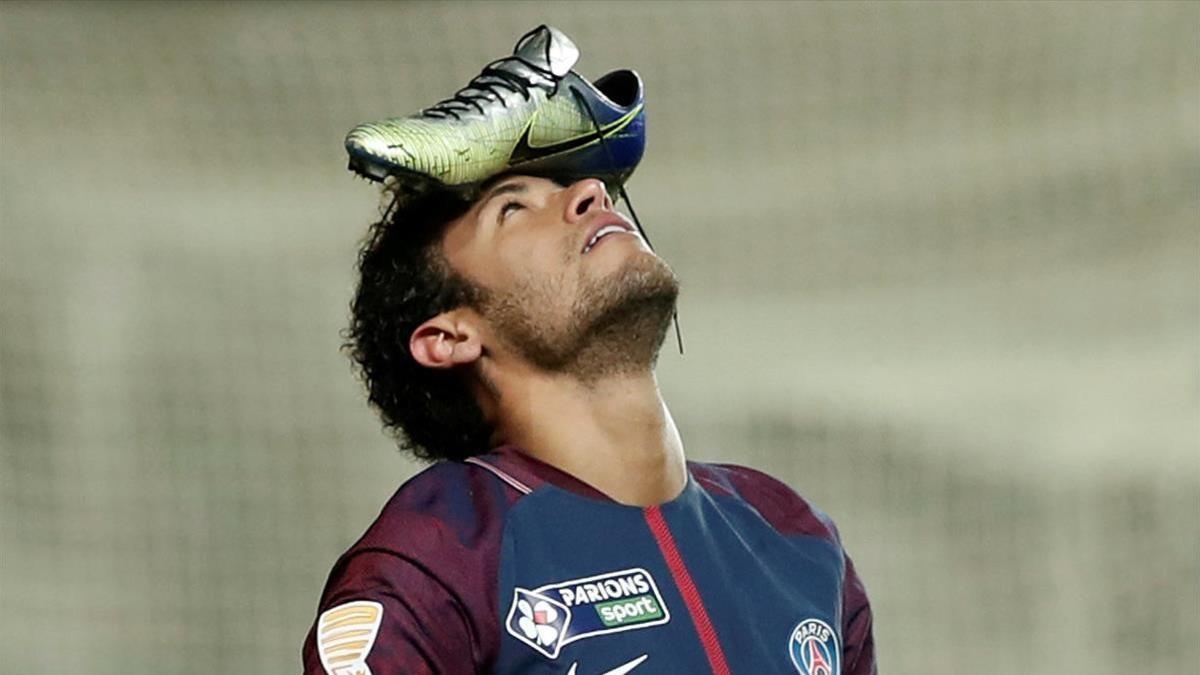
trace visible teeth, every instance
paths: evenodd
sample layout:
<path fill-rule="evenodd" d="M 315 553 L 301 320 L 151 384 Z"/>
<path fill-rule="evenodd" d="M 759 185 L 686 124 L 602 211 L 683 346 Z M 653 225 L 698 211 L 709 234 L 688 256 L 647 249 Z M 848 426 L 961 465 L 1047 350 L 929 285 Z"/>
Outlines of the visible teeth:
<path fill-rule="evenodd" d="M 596 234 L 588 243 L 586 248 L 590 250 L 601 237 L 611 233 L 619 233 L 628 231 L 624 228 L 616 225 L 610 225 L 604 227 L 596 233 Z"/>

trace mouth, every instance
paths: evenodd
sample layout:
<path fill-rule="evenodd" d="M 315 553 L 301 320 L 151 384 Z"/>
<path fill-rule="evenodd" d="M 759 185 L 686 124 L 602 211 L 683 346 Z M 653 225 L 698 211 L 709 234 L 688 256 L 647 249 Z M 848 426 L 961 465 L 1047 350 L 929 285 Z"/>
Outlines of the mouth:
<path fill-rule="evenodd" d="M 614 234 L 635 234 L 634 226 L 620 213 L 612 212 L 598 217 L 588 230 L 584 245 L 581 251 L 582 254 L 587 254 L 604 239 Z"/>

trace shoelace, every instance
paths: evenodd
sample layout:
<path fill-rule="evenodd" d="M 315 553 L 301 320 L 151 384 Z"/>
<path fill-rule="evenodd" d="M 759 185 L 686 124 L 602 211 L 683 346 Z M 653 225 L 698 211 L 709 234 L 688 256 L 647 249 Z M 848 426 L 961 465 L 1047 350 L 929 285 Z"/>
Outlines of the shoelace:
<path fill-rule="evenodd" d="M 508 102 L 501 93 L 500 88 L 521 94 L 526 101 L 531 97 L 530 89 L 538 85 L 532 80 L 499 66 L 504 63 L 517 61 L 553 81 L 552 75 L 547 71 L 519 57 L 510 56 L 487 65 L 480 74 L 451 97 L 420 112 L 421 116 L 440 118 L 452 117 L 461 120 L 459 113 L 469 111 L 473 106 L 482 115 L 488 114 L 479 101 L 499 101 L 504 107 L 508 107 Z"/>
<path fill-rule="evenodd" d="M 608 159 L 610 166 L 615 167 L 616 163 L 600 125 L 591 107 L 586 98 L 575 86 L 568 86 L 569 90 L 587 113 L 592 122 L 596 133 Z M 623 183 L 618 183 L 617 187 L 619 195 L 629 210 L 631 218 L 648 247 L 653 251 L 654 247 L 641 224 Z M 684 355 L 684 347 L 682 339 L 677 309 L 674 309 L 672 317 L 680 355 Z"/>
<path fill-rule="evenodd" d="M 522 95 L 526 102 L 531 98 L 530 89 L 539 85 L 531 79 L 501 67 L 508 63 L 518 63 L 525 66 L 553 84 L 549 95 L 557 93 L 559 79 L 550 71 L 514 54 L 494 61 L 486 65 L 479 75 L 472 79 L 467 86 L 459 90 L 450 98 L 442 101 L 422 111 L 421 116 L 440 118 L 453 117 L 460 120 L 459 112 L 466 112 L 473 106 L 482 116 L 487 114 L 480 101 L 494 100 L 500 102 L 507 109 L 508 104 L 499 88 L 503 88 Z M 527 38 L 545 27 L 544 24 L 526 33 L 517 42 L 519 47 Z M 547 40 L 545 59 L 550 64 L 550 42 Z"/>

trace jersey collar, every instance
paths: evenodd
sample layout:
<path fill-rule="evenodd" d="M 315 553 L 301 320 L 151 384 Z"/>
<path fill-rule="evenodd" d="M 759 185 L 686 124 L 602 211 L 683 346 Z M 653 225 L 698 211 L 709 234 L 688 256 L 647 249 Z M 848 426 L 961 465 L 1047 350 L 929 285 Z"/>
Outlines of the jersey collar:
<path fill-rule="evenodd" d="M 494 448 L 491 452 L 475 457 L 508 475 L 533 490 L 547 483 L 564 490 L 582 496 L 608 502 L 616 502 L 596 488 L 576 477 L 560 469 L 533 457 L 516 445 L 508 444 Z"/>

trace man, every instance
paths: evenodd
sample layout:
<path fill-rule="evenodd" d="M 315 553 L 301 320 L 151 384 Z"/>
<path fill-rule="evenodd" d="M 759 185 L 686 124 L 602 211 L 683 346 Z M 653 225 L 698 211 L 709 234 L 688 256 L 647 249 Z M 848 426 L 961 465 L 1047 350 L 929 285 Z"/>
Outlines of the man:
<path fill-rule="evenodd" d="M 680 437 L 652 371 L 680 292 L 675 275 L 611 201 L 606 182 L 618 185 L 633 169 L 615 160 L 595 178 L 576 178 L 577 163 L 532 175 L 503 165 L 464 200 L 451 181 L 401 200 L 373 229 L 359 261 L 361 278 L 348 337 L 375 407 L 419 457 L 440 460 L 401 487 L 368 531 L 333 567 L 303 652 L 305 673 L 569 673 L 573 675 L 674 673 L 851 675 L 875 673 L 870 605 L 831 521 L 784 485 L 750 468 L 686 462 Z M 533 42 L 559 43 L 566 38 L 543 26 Z M 599 146 L 609 125 L 592 116 Z"/>

